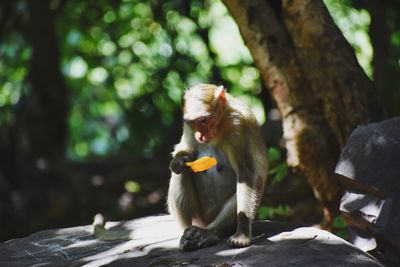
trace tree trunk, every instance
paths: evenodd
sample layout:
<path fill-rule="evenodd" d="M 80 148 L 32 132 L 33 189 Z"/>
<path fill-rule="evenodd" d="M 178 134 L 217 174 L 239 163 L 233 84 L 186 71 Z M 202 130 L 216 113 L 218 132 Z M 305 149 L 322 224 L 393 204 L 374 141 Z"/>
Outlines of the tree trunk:
<path fill-rule="evenodd" d="M 33 50 L 30 77 L 31 87 L 27 94 L 25 101 L 25 125 L 27 133 L 27 149 L 34 159 L 40 158 L 49 159 L 60 158 L 64 157 L 67 139 L 68 130 L 67 123 L 68 103 L 67 90 L 60 69 L 58 45 L 54 25 L 54 20 L 50 8 L 50 0 L 27 1 L 30 13 L 30 37 Z"/>
<path fill-rule="evenodd" d="M 396 71 L 395 65 L 397 65 L 397 62 L 393 62 L 395 57 L 391 42 L 391 31 L 389 27 L 391 17 L 398 16 L 395 12 L 390 17 L 387 4 L 383 1 L 374 0 L 370 1 L 366 1 L 364 6 L 369 12 L 371 17 L 371 21 L 369 29 L 369 33 L 373 50 L 373 59 L 372 63 L 373 67 L 373 79 L 385 106 L 391 115 L 399 114 L 400 112 L 398 105 L 400 98 L 400 94 L 396 93 L 400 84 L 399 74 Z M 399 7 L 396 5 L 392 5 L 394 9 Z"/>
<path fill-rule="evenodd" d="M 352 130 L 358 125 L 380 117 L 382 113 L 380 106 L 375 105 L 376 97 L 375 90 L 356 60 L 354 53 L 332 20 L 322 1 L 316 0 L 295 1 L 283 0 L 279 6 L 266 0 L 243 1 L 237 0 L 223 0 L 239 27 L 242 36 L 251 53 L 264 81 L 275 101 L 281 113 L 288 157 L 288 164 L 306 175 L 316 197 L 323 206 L 324 220 L 325 226 L 330 226 L 333 218 L 337 214 L 341 191 L 333 171 L 340 152 Z"/>

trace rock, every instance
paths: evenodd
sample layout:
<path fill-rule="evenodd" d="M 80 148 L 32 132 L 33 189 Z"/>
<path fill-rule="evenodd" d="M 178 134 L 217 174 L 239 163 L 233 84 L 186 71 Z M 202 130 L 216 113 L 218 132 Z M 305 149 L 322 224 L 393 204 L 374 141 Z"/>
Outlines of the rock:
<path fill-rule="evenodd" d="M 354 130 L 342 152 L 335 171 L 346 190 L 342 198 L 340 209 L 346 218 L 349 225 L 350 241 L 358 247 L 366 251 L 376 249 L 381 255 L 384 263 L 391 266 L 400 266 L 400 154 L 400 117 L 358 127 Z"/>
<path fill-rule="evenodd" d="M 253 244 L 248 248 L 234 249 L 227 247 L 226 240 L 220 241 L 217 245 L 191 252 L 182 252 L 178 250 L 179 239 L 182 231 L 171 217 L 167 215 L 149 217 L 123 222 L 108 222 L 105 228 L 118 229 L 130 232 L 131 241 L 101 241 L 94 236 L 92 226 L 86 226 L 42 231 L 23 238 L 11 240 L 0 244 L 0 266 L 14 267 L 33 266 L 305 266 L 309 267 L 318 266 L 383 266 L 371 256 L 345 241 L 328 232 L 312 227 L 295 227 L 289 224 L 265 221 L 258 221 L 254 222 Z"/>
<path fill-rule="evenodd" d="M 357 127 L 350 136 L 347 143 L 342 152 L 338 161 L 335 172 L 351 179 L 355 180 L 384 192 L 390 196 L 399 196 L 400 190 L 400 117 L 379 122 Z"/>

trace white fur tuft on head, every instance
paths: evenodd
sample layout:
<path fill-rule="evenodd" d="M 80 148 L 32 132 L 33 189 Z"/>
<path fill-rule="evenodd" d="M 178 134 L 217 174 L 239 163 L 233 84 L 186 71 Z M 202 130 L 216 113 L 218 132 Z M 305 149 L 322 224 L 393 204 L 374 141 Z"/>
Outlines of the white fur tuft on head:
<path fill-rule="evenodd" d="M 216 100 L 217 99 L 218 99 L 221 94 L 221 93 L 225 93 L 225 88 L 221 85 L 222 86 L 218 86 L 215 90 L 214 96 Z"/>

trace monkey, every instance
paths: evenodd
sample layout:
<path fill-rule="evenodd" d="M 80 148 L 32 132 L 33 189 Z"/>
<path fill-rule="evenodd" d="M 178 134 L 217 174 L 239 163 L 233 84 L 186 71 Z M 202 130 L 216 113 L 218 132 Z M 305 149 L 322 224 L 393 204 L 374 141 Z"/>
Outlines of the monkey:
<path fill-rule="evenodd" d="M 170 214 L 175 217 L 184 230 L 179 242 L 180 250 L 187 251 L 198 249 L 213 245 L 221 239 L 231 235 L 227 242 L 230 247 L 236 248 L 245 247 L 251 245 L 252 229 L 252 224 L 259 207 L 268 173 L 268 164 L 266 148 L 259 126 L 249 107 L 244 103 L 227 92 L 224 87 L 210 84 L 198 84 L 186 90 L 183 95 L 183 131 L 180 141 L 174 148 L 170 165 L 171 175 L 167 198 L 167 207 Z M 194 173 L 185 164 L 203 156 L 210 156 L 217 159 L 218 165 L 203 172 Z"/>

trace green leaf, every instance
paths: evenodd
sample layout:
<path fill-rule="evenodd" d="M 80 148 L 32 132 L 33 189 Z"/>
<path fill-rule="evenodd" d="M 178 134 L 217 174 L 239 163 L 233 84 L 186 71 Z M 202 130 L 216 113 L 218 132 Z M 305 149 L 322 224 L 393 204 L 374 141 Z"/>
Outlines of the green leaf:
<path fill-rule="evenodd" d="M 262 206 L 259 208 L 258 215 L 258 219 L 262 220 L 267 219 L 272 219 L 278 216 L 280 216 L 281 217 L 290 215 L 293 211 L 293 210 L 290 206 L 286 205 L 280 205 L 276 206 Z"/>
<path fill-rule="evenodd" d="M 276 148 L 272 147 L 268 149 L 268 157 L 269 161 L 273 162 L 274 161 L 278 161 L 281 157 L 281 152 Z"/>
<path fill-rule="evenodd" d="M 258 213 L 258 219 L 263 220 L 267 219 L 268 215 L 268 210 L 267 206 L 260 206 Z"/>
<path fill-rule="evenodd" d="M 125 182 L 124 186 L 126 191 L 132 193 L 138 193 L 140 191 L 141 187 L 139 183 L 135 181 L 129 181 Z"/>
<path fill-rule="evenodd" d="M 283 162 L 271 170 L 270 169 L 270 174 L 274 174 L 272 181 L 272 184 L 275 184 L 280 182 L 284 180 L 286 177 L 288 173 L 288 166 L 286 162 Z"/>
<path fill-rule="evenodd" d="M 347 224 L 343 217 L 342 216 L 338 216 L 334 218 L 333 223 L 333 227 L 338 228 L 347 228 Z"/>

